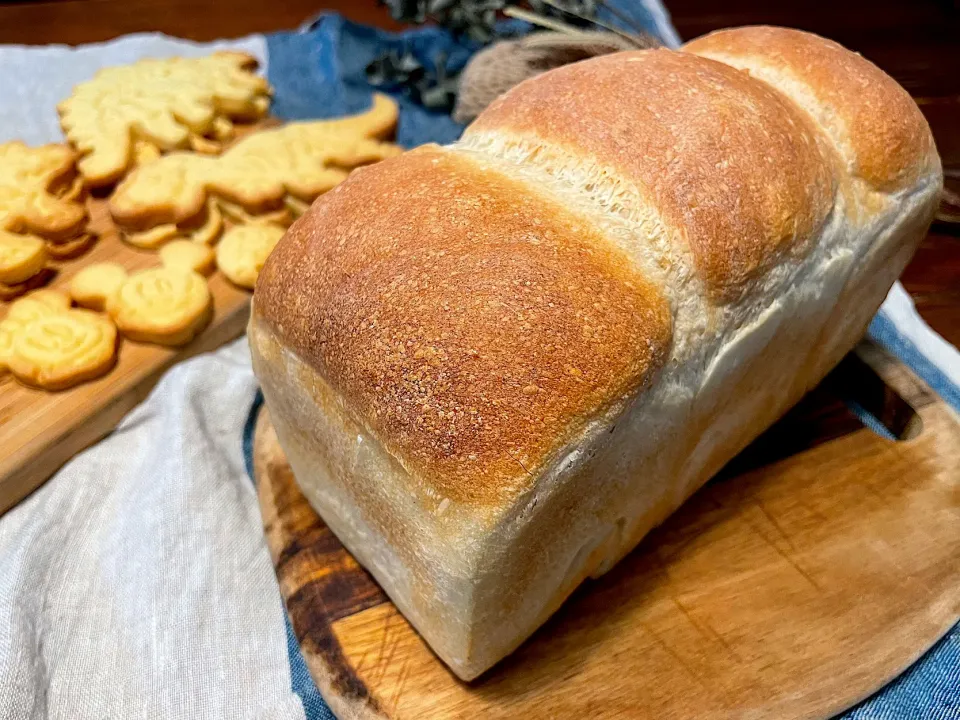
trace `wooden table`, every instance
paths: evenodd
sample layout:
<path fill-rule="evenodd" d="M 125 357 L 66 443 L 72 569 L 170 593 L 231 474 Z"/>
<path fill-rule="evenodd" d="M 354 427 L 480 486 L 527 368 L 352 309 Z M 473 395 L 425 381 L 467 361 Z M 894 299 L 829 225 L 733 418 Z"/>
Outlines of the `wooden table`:
<path fill-rule="evenodd" d="M 825 35 L 865 55 L 898 80 L 916 98 L 933 129 L 951 187 L 960 191 L 960 3 L 955 0 L 808 0 L 786 3 L 770 3 L 765 0 L 666 0 L 681 37 L 690 38 L 720 27 L 764 23 L 797 27 Z M 127 33 L 154 30 L 200 41 L 293 28 L 322 10 L 334 10 L 356 21 L 393 29 L 401 28 L 375 0 L 141 0 L 47 0 L 35 2 L 0 2 L 0 43 L 81 43 L 105 40 Z M 902 278 L 926 321 L 952 344 L 960 346 L 960 226 L 935 225 Z"/>

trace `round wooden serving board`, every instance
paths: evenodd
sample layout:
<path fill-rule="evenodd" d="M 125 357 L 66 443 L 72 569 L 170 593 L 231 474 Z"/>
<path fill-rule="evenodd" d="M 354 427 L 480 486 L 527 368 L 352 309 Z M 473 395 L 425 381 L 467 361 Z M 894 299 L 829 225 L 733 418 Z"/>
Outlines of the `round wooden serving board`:
<path fill-rule="evenodd" d="M 960 606 L 960 420 L 902 365 L 863 345 L 814 392 L 741 455 L 605 577 L 584 585 L 522 648 L 470 685 L 460 682 L 439 661 L 366 572 L 360 568 L 301 495 L 266 412 L 261 413 L 254 443 L 254 465 L 266 533 L 289 614 L 309 669 L 325 699 L 341 718 L 654 718 L 659 719 L 827 718 L 870 695 L 910 665 L 957 621 Z M 850 394 L 903 440 L 888 440 L 863 427 L 836 397 Z"/>

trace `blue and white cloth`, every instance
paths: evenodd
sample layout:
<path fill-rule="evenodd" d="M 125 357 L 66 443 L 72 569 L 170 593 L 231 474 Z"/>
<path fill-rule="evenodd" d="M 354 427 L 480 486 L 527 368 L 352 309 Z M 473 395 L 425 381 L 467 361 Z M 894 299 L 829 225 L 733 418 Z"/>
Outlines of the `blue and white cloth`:
<path fill-rule="evenodd" d="M 256 386 L 244 340 L 174 367 L 108 439 L 76 457 L 42 488 L 0 520 L 0 719 L 57 718 L 76 720 L 111 718 L 261 718 L 323 720 L 332 717 L 311 679 L 290 628 L 264 541 L 253 485 L 248 474 Z M 426 60 L 442 52 L 450 68 L 464 64 L 474 49 L 431 27 L 396 36 L 325 15 L 300 32 L 256 36 L 217 45 L 240 48 L 258 57 L 277 92 L 274 113 L 288 119 L 334 116 L 362 110 L 370 100 L 363 67 L 384 48 L 405 46 Z M 0 47 L 0 141 L 19 137 L 35 145 L 61 139 L 54 105 L 99 67 L 133 61 L 139 57 L 208 53 L 212 47 L 153 35 L 140 35 L 78 49 Z M 901 677 L 843 717 L 855 720 L 960 719 L 960 632 L 956 629 Z M 917 317 L 908 295 L 897 285 L 872 325 L 871 336 L 900 357 L 960 412 L 960 355 Z M 399 141 L 406 145 L 453 140 L 462 129 L 449 119 L 401 99 Z M 617 4 L 670 46 L 680 42 L 658 0 Z"/>

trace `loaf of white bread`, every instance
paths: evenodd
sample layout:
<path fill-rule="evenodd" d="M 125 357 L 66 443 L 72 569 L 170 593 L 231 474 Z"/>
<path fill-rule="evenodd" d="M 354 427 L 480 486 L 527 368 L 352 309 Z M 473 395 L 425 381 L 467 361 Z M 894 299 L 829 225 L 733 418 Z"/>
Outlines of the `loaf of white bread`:
<path fill-rule="evenodd" d="M 906 92 L 870 62 L 821 37 L 781 28 L 752 27 L 716 32 L 682 48 L 619 53 L 569 65 L 524 82 L 494 102 L 451 147 L 427 146 L 361 170 L 320 200 L 286 233 L 259 276 L 249 330 L 254 366 L 282 445 L 306 498 L 444 662 L 461 678 L 471 680 L 509 653 L 546 620 L 584 579 L 604 573 L 816 383 L 854 346 L 931 223 L 942 184 L 941 166 L 928 125 Z"/>

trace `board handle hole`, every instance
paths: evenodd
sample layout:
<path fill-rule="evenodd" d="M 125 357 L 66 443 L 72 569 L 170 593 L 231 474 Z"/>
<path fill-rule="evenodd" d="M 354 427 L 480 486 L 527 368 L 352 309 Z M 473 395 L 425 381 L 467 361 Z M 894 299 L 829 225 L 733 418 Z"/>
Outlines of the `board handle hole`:
<path fill-rule="evenodd" d="M 828 376 L 827 382 L 830 389 L 866 427 L 882 437 L 896 441 L 912 440 L 922 432 L 923 420 L 914 408 L 897 390 L 890 386 L 858 352 L 850 352 Z"/>

